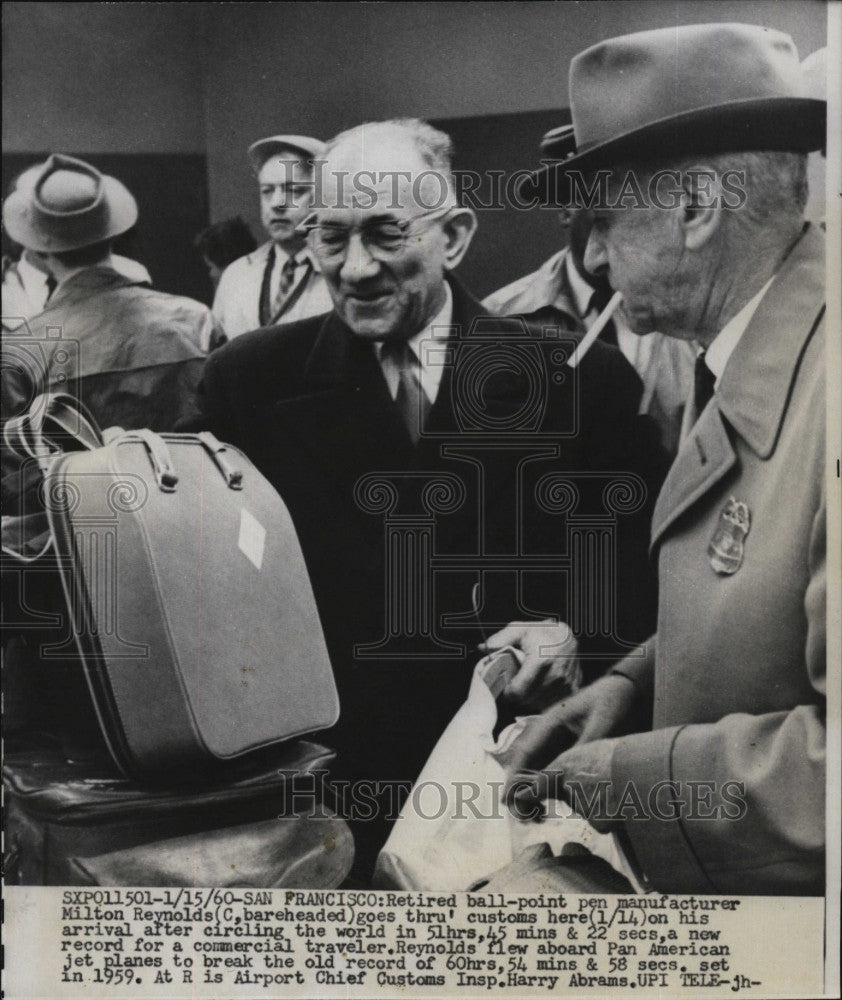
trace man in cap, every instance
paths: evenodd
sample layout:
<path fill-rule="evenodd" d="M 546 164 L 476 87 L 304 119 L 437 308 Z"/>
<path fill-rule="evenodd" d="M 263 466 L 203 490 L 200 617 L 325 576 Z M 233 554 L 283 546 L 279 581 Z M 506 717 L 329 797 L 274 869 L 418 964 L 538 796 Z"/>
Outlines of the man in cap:
<path fill-rule="evenodd" d="M 255 250 L 230 264 L 220 276 L 212 310 L 230 339 L 255 328 L 291 322 L 330 311 L 332 303 L 323 279 L 297 227 L 310 212 L 314 197 L 314 166 L 324 155 L 324 144 L 317 139 L 296 135 L 278 135 L 259 140 L 249 147 L 248 158 L 258 183 L 261 219 L 269 239 Z"/>
<path fill-rule="evenodd" d="M 567 231 L 567 246 L 552 256 L 537 270 L 498 290 L 484 300 L 484 306 L 492 313 L 504 315 L 524 315 L 532 323 L 553 326 L 582 335 L 596 320 L 610 298 L 611 290 L 604 278 L 587 272 L 583 260 L 591 225 L 590 215 L 585 208 L 560 211 L 562 224 Z M 672 456 L 676 453 L 683 410 L 692 383 L 694 352 L 690 345 L 655 331 L 644 335 L 633 334 L 620 311 L 608 322 L 601 335 L 601 340 L 618 348 L 642 382 L 640 412 L 650 414 L 660 428 L 662 446 Z M 563 126 L 548 133 L 542 142 L 542 149 L 571 131 L 573 126 Z"/>
<path fill-rule="evenodd" d="M 585 812 L 597 829 L 620 831 L 652 887 L 662 892 L 820 894 L 824 891 L 825 624 L 824 233 L 804 222 L 807 153 L 825 142 L 825 103 L 804 97 L 797 54 L 790 38 L 779 32 L 742 24 L 710 24 L 645 32 L 604 41 L 575 57 L 570 68 L 570 94 L 577 151 L 534 176 L 533 193 L 562 193 L 607 171 L 584 261 L 622 293 L 628 325 L 640 335 L 655 329 L 699 345 L 695 392 L 683 442 L 655 506 L 650 543 L 659 567 L 658 633 L 596 683 L 549 710 L 515 746 L 513 773 L 542 768 L 538 798 L 563 797 Z M 490 645 L 514 640 L 532 660 L 551 639 L 515 627 L 493 638 Z M 536 789 L 514 778 L 510 793 L 529 802 Z"/>
<path fill-rule="evenodd" d="M 116 268 L 112 253 L 113 240 L 136 224 L 138 212 L 135 199 L 121 182 L 77 158 L 56 154 L 49 157 L 25 184 L 19 184 L 3 204 L 3 221 L 8 234 L 33 257 L 56 284 L 43 312 L 7 338 L 3 386 L 3 418 L 22 412 L 37 393 L 48 391 L 73 392 L 87 405 L 100 425 L 169 430 L 195 412 L 195 393 L 208 344 L 225 340 L 207 307 L 191 299 L 152 290 L 140 276 L 129 278 Z"/>
<path fill-rule="evenodd" d="M 209 358 L 204 379 L 205 427 L 243 450 L 280 492 L 292 514 L 308 566 L 339 688 L 342 717 L 326 738 L 339 752 L 334 772 L 356 781 L 412 780 L 466 695 L 481 627 L 472 611 L 472 594 L 478 594 L 479 618 L 490 626 L 507 621 L 517 606 L 538 620 L 565 600 L 567 573 L 590 568 L 569 563 L 565 529 L 570 511 L 605 518 L 604 489 L 619 475 L 630 488 L 628 511 L 645 507 L 647 424 L 636 419 L 640 387 L 617 353 L 598 343 L 575 372 L 565 366 L 560 341 L 547 342 L 518 322 L 489 316 L 452 276 L 472 240 L 477 219 L 455 199 L 449 137 L 424 122 L 412 119 L 364 124 L 335 137 L 326 148 L 319 207 L 305 227 L 334 303 L 331 314 L 239 337 Z M 647 618 L 644 516 L 620 516 L 618 571 L 642 600 L 619 628 L 621 638 Z M 385 836 L 388 802 L 370 804 L 369 815 L 355 830 L 361 866 L 369 869 Z M 569 688 L 565 669 L 533 685 L 534 704 Z M 569 473 L 570 489 L 556 505 L 551 476 Z M 513 569 L 519 554 L 528 554 L 533 564 Z M 602 658 L 615 637 L 600 636 Z M 507 694 L 523 706 L 518 683 Z"/>

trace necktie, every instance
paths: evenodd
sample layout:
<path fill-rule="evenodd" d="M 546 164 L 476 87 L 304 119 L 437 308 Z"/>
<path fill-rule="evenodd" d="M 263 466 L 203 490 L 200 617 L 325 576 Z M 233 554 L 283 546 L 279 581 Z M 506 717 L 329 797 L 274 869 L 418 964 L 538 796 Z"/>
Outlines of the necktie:
<path fill-rule="evenodd" d="M 420 361 L 405 341 L 388 341 L 384 343 L 381 359 L 391 358 L 399 374 L 398 390 L 394 401 L 414 445 L 418 443 L 430 407 L 430 403 L 420 381 Z"/>
<path fill-rule="evenodd" d="M 297 261 L 295 257 L 288 257 L 282 268 L 279 286 L 272 306 L 270 322 L 276 322 L 288 307 L 294 294 L 295 278 L 298 266 L 309 264 L 308 260 Z"/>
<path fill-rule="evenodd" d="M 50 272 L 46 277 L 47 296 L 45 301 L 49 301 L 57 286 L 57 280 Z"/>
<path fill-rule="evenodd" d="M 706 363 L 704 350 L 696 357 L 694 375 L 694 405 L 697 419 L 713 396 L 715 381 L 715 376 Z"/>
<path fill-rule="evenodd" d="M 610 288 L 599 288 L 593 292 L 588 305 L 588 314 L 595 310 L 598 316 L 609 302 L 613 293 Z M 599 337 L 604 343 L 618 346 L 618 339 L 616 327 L 612 317 L 607 323 Z"/>

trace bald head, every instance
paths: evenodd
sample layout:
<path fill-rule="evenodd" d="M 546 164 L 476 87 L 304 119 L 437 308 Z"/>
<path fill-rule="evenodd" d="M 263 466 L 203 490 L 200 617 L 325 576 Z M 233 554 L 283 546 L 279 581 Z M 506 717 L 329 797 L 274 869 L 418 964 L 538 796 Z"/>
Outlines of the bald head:
<path fill-rule="evenodd" d="M 452 146 L 448 136 L 417 119 L 366 123 L 342 133 L 328 143 L 319 175 L 311 243 L 334 301 L 336 311 L 358 337 L 371 340 L 408 339 L 424 328 L 439 312 L 446 299 L 445 275 L 461 261 L 477 224 L 473 212 L 457 207 L 450 161 Z"/>
<path fill-rule="evenodd" d="M 362 124 L 339 134 L 328 143 L 325 154 L 326 163 L 322 175 L 324 203 L 331 207 L 368 208 L 376 198 L 380 203 L 385 197 L 390 210 L 426 211 L 456 205 L 455 186 L 452 171 L 453 146 L 449 136 L 418 119 L 396 119 Z"/>

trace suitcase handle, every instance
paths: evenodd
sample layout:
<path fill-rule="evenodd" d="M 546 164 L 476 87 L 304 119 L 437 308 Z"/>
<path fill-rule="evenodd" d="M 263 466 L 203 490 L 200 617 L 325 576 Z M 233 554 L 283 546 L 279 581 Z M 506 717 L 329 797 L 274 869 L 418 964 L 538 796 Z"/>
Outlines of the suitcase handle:
<path fill-rule="evenodd" d="M 199 433 L 197 437 L 212 459 L 222 474 L 228 487 L 234 490 L 241 490 L 243 486 L 243 474 L 241 470 L 231 465 L 225 456 L 228 451 L 228 446 L 222 443 L 210 432 L 205 431 Z"/>
<path fill-rule="evenodd" d="M 171 493 L 175 491 L 179 476 L 174 471 L 169 451 L 164 440 L 152 431 L 147 429 L 141 429 L 130 432 L 130 436 L 142 440 L 149 454 L 158 487 L 161 492 Z"/>
<path fill-rule="evenodd" d="M 82 448 L 86 450 L 95 450 L 103 445 L 102 434 L 93 416 L 81 401 L 65 393 L 45 393 L 36 397 L 27 412 L 6 422 L 3 432 L 4 444 L 16 458 L 35 458 L 45 473 L 57 451 Z"/>

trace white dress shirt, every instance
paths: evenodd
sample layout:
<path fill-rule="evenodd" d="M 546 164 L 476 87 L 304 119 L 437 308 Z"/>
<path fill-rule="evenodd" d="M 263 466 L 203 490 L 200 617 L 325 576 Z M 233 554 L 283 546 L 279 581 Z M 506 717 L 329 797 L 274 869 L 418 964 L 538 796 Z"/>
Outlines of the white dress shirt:
<path fill-rule="evenodd" d="M 437 397 L 444 369 L 444 346 L 450 334 L 453 318 L 453 299 L 450 287 L 445 282 L 446 298 L 444 306 L 428 325 L 407 341 L 408 346 L 419 361 L 421 386 L 430 404 L 434 403 Z M 392 356 L 388 353 L 383 358 L 383 342 L 378 342 L 373 345 L 391 396 L 394 401 L 398 392 L 400 377 L 399 367 Z M 440 351 L 436 346 L 437 341 L 442 342 Z"/>

